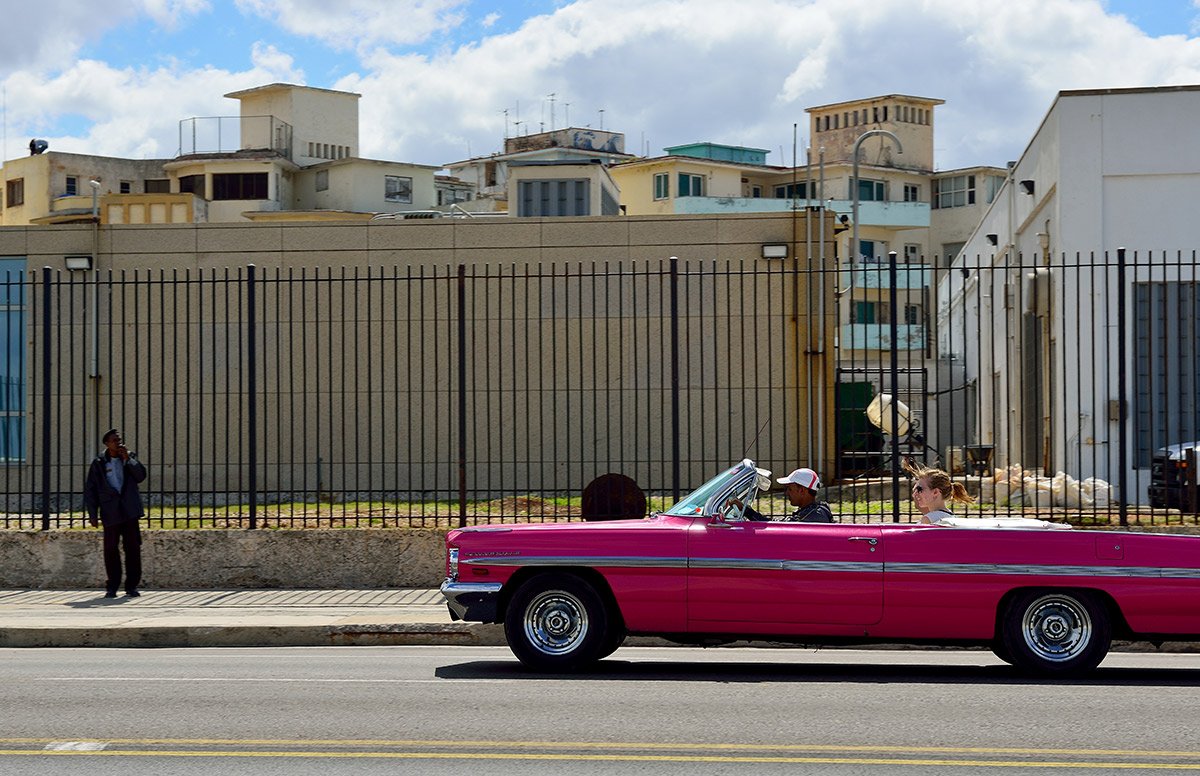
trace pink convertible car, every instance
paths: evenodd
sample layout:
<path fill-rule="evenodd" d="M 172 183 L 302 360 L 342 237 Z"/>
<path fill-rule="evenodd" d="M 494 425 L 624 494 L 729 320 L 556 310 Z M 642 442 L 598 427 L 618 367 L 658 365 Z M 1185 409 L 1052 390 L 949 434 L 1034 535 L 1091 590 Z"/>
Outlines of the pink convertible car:
<path fill-rule="evenodd" d="M 1200 537 L 1071 530 L 1036 520 L 961 518 L 955 526 L 766 522 L 745 520 L 742 509 L 770 479 L 748 459 L 718 475 L 668 510 L 645 519 L 592 523 L 488 526 L 452 530 L 447 537 L 447 577 L 441 588 L 454 619 L 503 623 L 510 648 L 523 663 L 542 671 L 580 670 L 614 652 L 628 634 L 654 635 L 689 644 L 716 644 L 747 638 L 818 645 L 875 642 L 989 646 L 1000 658 L 1022 668 L 1054 676 L 1093 670 L 1104 658 L 1114 637 L 1155 642 L 1200 637 Z"/>

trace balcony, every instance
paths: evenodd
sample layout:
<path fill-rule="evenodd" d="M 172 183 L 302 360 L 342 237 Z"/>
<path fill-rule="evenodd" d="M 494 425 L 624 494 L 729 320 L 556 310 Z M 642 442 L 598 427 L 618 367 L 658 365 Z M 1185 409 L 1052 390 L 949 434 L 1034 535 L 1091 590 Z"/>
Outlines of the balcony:
<path fill-rule="evenodd" d="M 674 198 L 674 213 L 679 214 L 753 213 L 791 212 L 793 203 L 791 199 L 772 198 L 722 197 L 707 196 L 703 197 L 689 196 Z M 928 227 L 930 223 L 930 207 L 928 203 L 914 202 L 882 202 L 868 201 L 859 203 L 860 226 L 867 226 L 900 229 Z M 833 200 L 826 203 L 830 209 L 840 214 L 852 214 L 852 203 L 847 200 Z M 800 207 L 804 207 L 804 200 L 798 200 Z"/>
<path fill-rule="evenodd" d="M 886 264 L 862 263 L 859 269 L 841 271 L 839 281 L 841 288 L 851 287 L 856 290 L 868 289 L 885 290 L 890 288 L 889 270 Z M 930 286 L 931 269 L 926 265 L 899 264 L 897 268 L 897 288 L 903 290 L 917 290 Z"/>
<path fill-rule="evenodd" d="M 179 121 L 179 145 L 178 156 L 214 153 L 228 153 L 252 149 L 270 149 L 288 159 L 292 158 L 292 126 L 274 116 L 222 116 L 218 117 L 193 117 Z"/>
<path fill-rule="evenodd" d="M 877 350 L 888 351 L 892 350 L 889 324 L 845 324 L 839 327 L 839 347 L 843 349 L 856 350 Z M 922 350 L 925 346 L 925 327 L 920 325 L 898 325 L 897 350 Z"/>

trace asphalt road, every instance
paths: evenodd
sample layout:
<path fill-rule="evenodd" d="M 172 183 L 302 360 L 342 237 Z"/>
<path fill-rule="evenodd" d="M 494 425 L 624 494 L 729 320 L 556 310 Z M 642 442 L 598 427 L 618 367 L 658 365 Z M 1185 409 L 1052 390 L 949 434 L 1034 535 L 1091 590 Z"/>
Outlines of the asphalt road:
<path fill-rule="evenodd" d="M 1024 678 L 985 652 L 767 649 L 622 649 L 591 674 L 565 678 L 528 673 L 502 648 L 440 647 L 136 650 L 0 650 L 0 774 L 42 775 L 177 774 L 460 774 L 471 770 L 497 774 L 683 774 L 1086 773 L 1200 772 L 1200 655 L 1112 654 L 1093 678 L 1055 683 Z"/>

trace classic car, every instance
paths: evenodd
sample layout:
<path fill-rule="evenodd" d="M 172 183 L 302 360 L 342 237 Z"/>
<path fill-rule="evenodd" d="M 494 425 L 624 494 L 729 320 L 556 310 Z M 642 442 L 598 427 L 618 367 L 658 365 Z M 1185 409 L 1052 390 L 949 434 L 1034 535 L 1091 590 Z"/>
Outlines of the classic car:
<path fill-rule="evenodd" d="M 1107 654 L 1112 638 L 1161 641 L 1200 637 L 1200 536 L 1077 530 L 1030 518 L 958 518 L 953 525 L 806 523 L 747 520 L 744 509 L 770 481 L 770 474 L 747 459 L 710 480 L 669 509 L 642 519 L 587 523 L 477 526 L 453 530 L 447 534 L 447 577 L 441 588 L 454 619 L 504 624 L 507 643 L 520 662 L 542 671 L 581 670 L 616 651 L 628 634 L 659 636 L 686 644 L 717 644 L 746 639 L 805 644 L 908 643 L 990 647 L 998 657 L 1020 668 L 1045 675 L 1072 675 L 1094 669 Z"/>

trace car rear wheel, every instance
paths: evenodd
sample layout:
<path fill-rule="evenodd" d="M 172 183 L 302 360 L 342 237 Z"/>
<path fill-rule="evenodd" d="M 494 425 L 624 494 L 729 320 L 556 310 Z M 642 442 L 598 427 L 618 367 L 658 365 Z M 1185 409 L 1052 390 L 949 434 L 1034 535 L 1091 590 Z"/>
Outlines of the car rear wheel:
<path fill-rule="evenodd" d="M 1047 675 L 1074 675 L 1092 670 L 1104 659 L 1111 643 L 1111 622 L 1105 607 L 1090 593 L 1074 591 L 1029 591 L 1014 597 L 1007 610 L 1002 635 L 1003 650 L 1012 657 L 1011 662 L 1020 668 Z"/>
<path fill-rule="evenodd" d="M 569 574 L 554 573 L 539 575 L 528 580 L 514 594 L 505 615 L 505 635 L 511 650 L 520 661 L 531 668 L 546 671 L 573 671 L 587 666 L 599 659 L 606 648 L 614 649 L 611 621 L 602 598 L 588 582 Z"/>

